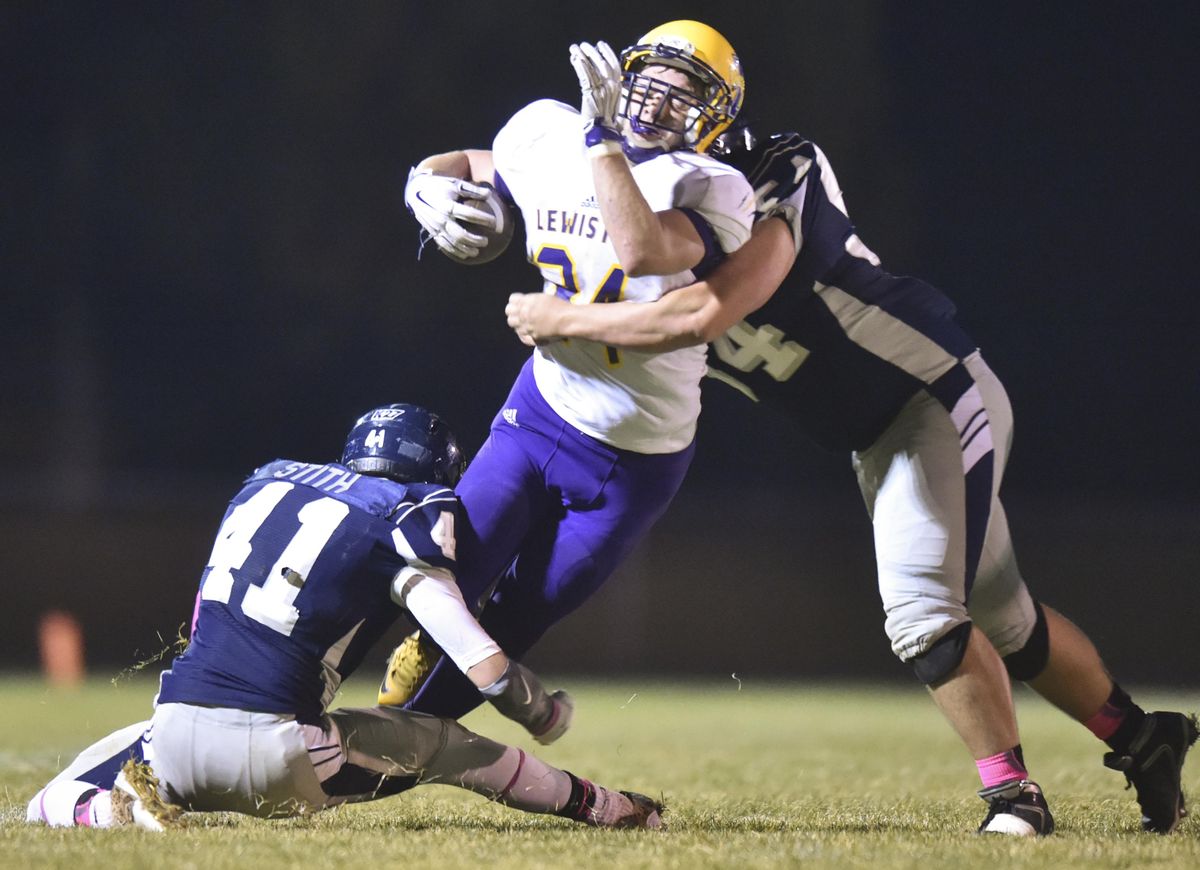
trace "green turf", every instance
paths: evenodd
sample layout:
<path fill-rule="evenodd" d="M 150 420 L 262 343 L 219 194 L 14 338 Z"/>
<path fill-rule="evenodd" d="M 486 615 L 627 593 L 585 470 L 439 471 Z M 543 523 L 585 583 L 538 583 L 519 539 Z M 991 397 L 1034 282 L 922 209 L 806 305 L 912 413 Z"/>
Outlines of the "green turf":
<path fill-rule="evenodd" d="M 552 818 L 519 814 L 446 786 L 427 787 L 384 801 L 327 812 L 307 819 L 264 822 L 227 815 L 193 816 L 190 828 L 161 837 L 135 830 L 53 830 L 23 824 L 25 801 L 87 742 L 148 714 L 153 682 L 93 683 L 78 691 L 49 690 L 33 680 L 1 679 L 0 867 L 198 867 L 211 868 L 334 867 L 647 867 L 664 868 L 792 866 L 873 868 L 1014 867 L 1200 868 L 1200 813 L 1169 838 L 1140 833 L 1135 803 L 1121 776 L 1100 766 L 1103 745 L 1030 694 L 1017 698 L 1027 759 L 1048 795 L 1059 827 L 1056 836 L 1035 842 L 973 835 L 984 812 L 972 763 L 919 688 L 737 683 L 732 680 L 675 684 L 632 678 L 609 682 L 565 681 L 577 699 L 576 727 L 556 746 L 535 749 L 545 760 L 607 784 L 663 796 L 669 805 L 667 832 L 602 832 Z M 536 746 L 489 709 L 466 718 L 468 727 L 529 749 Z M 1152 708 L 1199 708 L 1200 693 L 1142 693 L 1138 699 Z M 369 683 L 355 683 L 338 696 L 340 705 L 369 704 L 374 695 Z M 1185 772 L 1185 786 L 1200 796 L 1200 757 Z"/>

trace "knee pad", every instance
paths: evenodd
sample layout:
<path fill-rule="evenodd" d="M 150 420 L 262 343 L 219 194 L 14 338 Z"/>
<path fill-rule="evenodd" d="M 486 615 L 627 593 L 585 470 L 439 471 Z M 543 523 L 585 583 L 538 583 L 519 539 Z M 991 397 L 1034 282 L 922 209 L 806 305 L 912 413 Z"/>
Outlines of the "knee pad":
<path fill-rule="evenodd" d="M 910 662 L 918 679 L 928 686 L 942 680 L 951 674 L 959 665 L 964 657 L 971 634 L 973 624 L 969 621 L 956 626 L 941 637 L 924 653 L 914 658 Z"/>
<path fill-rule="evenodd" d="M 1042 606 L 1036 600 L 1033 602 L 1036 615 L 1035 624 L 1028 640 L 1022 648 L 1004 657 L 1003 662 L 1011 678 L 1019 681 L 1026 682 L 1035 678 L 1043 671 L 1048 661 L 1049 653 L 1048 624 Z"/>

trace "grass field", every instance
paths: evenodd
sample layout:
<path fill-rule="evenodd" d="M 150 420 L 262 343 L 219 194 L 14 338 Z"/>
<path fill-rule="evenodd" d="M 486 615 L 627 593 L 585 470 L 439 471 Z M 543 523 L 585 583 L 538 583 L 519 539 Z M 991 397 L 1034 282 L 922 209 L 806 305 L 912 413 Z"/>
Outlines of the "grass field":
<path fill-rule="evenodd" d="M 1056 836 L 1035 842 L 974 836 L 984 812 L 972 763 L 919 688 L 720 682 L 675 684 L 630 678 L 613 683 L 566 681 L 577 700 L 576 727 L 558 744 L 537 750 L 547 761 L 607 784 L 663 796 L 669 806 L 667 832 L 600 832 L 553 818 L 520 814 L 445 786 L 425 787 L 388 800 L 333 811 L 305 819 L 265 822 L 228 815 L 195 816 L 186 830 L 158 836 L 135 830 L 54 830 L 23 824 L 26 800 L 86 744 L 119 726 L 148 716 L 154 682 L 92 683 L 77 691 L 52 690 L 33 680 L 1 678 L 0 745 L 0 867 L 147 868 L 400 867 L 768 867 L 775 866 L 901 868 L 960 867 L 1021 867 L 1200 868 L 1200 812 L 1169 838 L 1140 833 L 1136 804 L 1121 776 L 1100 766 L 1103 745 L 1032 695 L 1018 698 L 1027 760 L 1049 797 L 1059 827 Z M 534 744 L 491 710 L 480 710 L 464 721 L 477 731 L 529 748 Z M 1198 709 L 1200 691 L 1180 694 L 1138 693 L 1153 708 Z M 358 705 L 373 701 L 373 686 L 364 682 L 346 686 L 337 704 Z M 1185 772 L 1185 787 L 1200 797 L 1200 754 Z"/>

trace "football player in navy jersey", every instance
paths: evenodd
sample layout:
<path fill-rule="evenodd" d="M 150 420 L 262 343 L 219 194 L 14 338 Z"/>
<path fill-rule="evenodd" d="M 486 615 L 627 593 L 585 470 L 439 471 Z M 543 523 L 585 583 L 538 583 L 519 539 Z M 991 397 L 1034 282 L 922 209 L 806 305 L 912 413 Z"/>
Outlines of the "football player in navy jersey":
<path fill-rule="evenodd" d="M 182 811 L 233 811 L 264 818 L 294 815 L 391 795 L 425 782 L 458 785 L 520 810 L 557 814 L 602 827 L 658 827 L 660 806 L 640 795 L 612 791 L 546 765 L 524 751 L 477 736 L 451 720 L 389 708 L 327 708 L 338 688 L 388 627 L 406 611 L 502 714 L 524 726 L 541 743 L 550 743 L 566 731 L 573 707 L 565 692 L 548 693 L 534 674 L 505 655 L 473 618 L 455 582 L 455 485 L 465 465 L 453 433 L 439 417 L 418 406 L 397 404 L 363 414 L 350 432 L 341 462 L 320 464 L 276 460 L 254 471 L 229 505 L 201 579 L 189 646 L 162 675 L 152 719 L 115 732 L 86 751 L 29 802 L 28 820 L 102 827 L 126 822 L 161 831 Z"/>
<path fill-rule="evenodd" d="M 954 304 L 924 280 L 890 275 L 856 234 L 831 165 L 819 146 L 795 133 L 775 134 L 759 144 L 741 130 L 742 147 L 727 154 L 757 190 L 757 220 L 751 240 L 705 280 L 646 304 L 573 307 L 544 294 L 513 294 L 506 309 L 509 323 L 527 345 L 581 337 L 622 348 L 661 351 L 711 341 L 710 374 L 754 399 L 784 408 L 819 444 L 849 452 L 872 522 L 885 625 L 894 653 L 909 662 L 976 761 L 989 811 L 980 831 L 1025 835 L 1050 834 L 1052 816 L 1022 757 L 1009 680 L 1021 679 L 1108 744 L 1104 765 L 1123 771 L 1136 790 L 1146 831 L 1172 832 L 1185 810 L 1180 776 L 1186 751 L 1197 738 L 1196 718 L 1175 712 L 1145 713 L 1111 678 L 1091 641 L 1062 614 L 1032 598 L 1018 569 L 998 492 L 1011 442 L 1012 411 L 1003 387 L 954 318 Z"/>

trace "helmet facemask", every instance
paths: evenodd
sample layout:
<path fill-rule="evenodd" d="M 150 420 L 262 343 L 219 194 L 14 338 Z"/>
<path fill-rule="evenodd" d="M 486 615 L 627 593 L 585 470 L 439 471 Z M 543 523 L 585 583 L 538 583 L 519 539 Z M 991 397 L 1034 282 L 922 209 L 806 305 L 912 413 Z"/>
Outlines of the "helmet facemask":
<path fill-rule="evenodd" d="M 706 132 L 721 121 L 720 113 L 712 106 L 708 93 L 715 89 L 687 70 L 683 70 L 688 76 L 692 89 L 671 84 L 639 71 L 626 71 L 623 77 L 622 99 L 618 109 L 618 116 L 627 120 L 629 130 L 638 135 L 645 135 L 649 133 L 678 134 L 686 147 L 694 148 Z M 647 111 L 647 107 L 653 104 L 653 108 Z"/>

